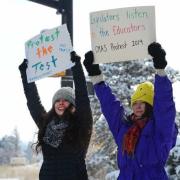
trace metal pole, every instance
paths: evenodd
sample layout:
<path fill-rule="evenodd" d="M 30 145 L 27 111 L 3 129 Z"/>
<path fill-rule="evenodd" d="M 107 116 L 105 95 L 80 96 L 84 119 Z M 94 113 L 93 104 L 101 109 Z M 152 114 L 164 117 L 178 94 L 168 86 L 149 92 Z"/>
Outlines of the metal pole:
<path fill-rule="evenodd" d="M 69 31 L 72 43 L 73 45 L 73 0 L 63 0 L 62 3 L 63 10 L 61 7 L 61 3 L 59 1 L 59 10 L 63 11 L 61 12 L 62 16 L 62 24 L 65 24 L 66 22 L 68 30 Z"/>
<path fill-rule="evenodd" d="M 66 23 L 67 25 L 68 31 L 69 31 L 72 43 L 73 45 L 73 0 L 28 0 L 32 2 L 41 4 L 57 10 L 57 14 L 61 14 L 62 16 L 62 24 Z M 72 73 L 70 69 L 66 70 L 66 76 L 61 78 L 61 87 L 68 86 L 73 87 L 73 82 Z M 93 86 L 92 88 L 92 83 L 88 82 L 87 83 L 88 91 L 90 95 L 94 95 Z"/>
<path fill-rule="evenodd" d="M 56 9 L 57 9 L 58 5 L 58 1 L 54 0 L 29 0 L 29 1 L 43 5 Z"/>
<path fill-rule="evenodd" d="M 69 31 L 72 43 L 73 45 L 73 0 L 61 0 L 63 1 L 59 2 L 59 7 L 58 11 L 62 14 L 62 24 L 67 24 L 68 31 Z M 73 87 L 73 82 L 72 73 L 71 69 L 67 69 L 66 72 L 66 76 L 62 77 L 61 80 L 61 87 L 68 86 Z M 64 8 L 61 8 L 62 7 Z"/>

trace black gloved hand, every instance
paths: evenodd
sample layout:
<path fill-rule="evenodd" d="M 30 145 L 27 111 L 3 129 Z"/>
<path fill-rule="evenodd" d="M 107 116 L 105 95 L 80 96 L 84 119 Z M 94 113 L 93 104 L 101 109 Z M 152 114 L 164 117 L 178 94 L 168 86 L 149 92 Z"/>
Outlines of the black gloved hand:
<path fill-rule="evenodd" d="M 22 71 L 26 71 L 28 65 L 28 61 L 29 60 L 25 59 L 23 61 L 19 66 L 19 70 Z"/>
<path fill-rule="evenodd" d="M 158 69 L 164 69 L 166 67 L 167 63 L 166 58 L 165 59 L 166 53 L 164 49 L 163 49 L 159 43 L 154 42 L 152 43 L 148 46 L 148 52 L 153 58 L 153 63 L 155 68 Z"/>
<path fill-rule="evenodd" d="M 99 67 L 99 64 L 93 64 L 94 60 L 94 56 L 92 51 L 90 51 L 85 54 L 85 59 L 83 63 L 87 71 L 89 76 L 96 76 L 101 74 L 101 71 Z"/>
<path fill-rule="evenodd" d="M 74 63 L 80 62 L 81 57 L 77 55 L 75 51 L 72 51 L 71 54 L 71 61 Z"/>

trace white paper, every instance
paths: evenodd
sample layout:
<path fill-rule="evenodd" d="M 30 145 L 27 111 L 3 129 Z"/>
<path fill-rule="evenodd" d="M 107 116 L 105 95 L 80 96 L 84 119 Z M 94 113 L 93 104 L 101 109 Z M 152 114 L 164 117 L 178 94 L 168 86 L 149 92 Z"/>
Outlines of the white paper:
<path fill-rule="evenodd" d="M 108 10 L 90 13 L 90 19 L 91 41 L 92 49 L 94 53 L 95 63 L 104 63 L 124 61 L 140 59 L 144 59 L 149 57 L 147 50 L 148 45 L 152 42 L 156 41 L 155 20 L 155 6 L 147 6 L 139 7 L 133 7 Z"/>
<path fill-rule="evenodd" d="M 70 36 L 65 23 L 64 25 L 54 28 L 50 30 L 42 31 L 42 33 L 34 37 L 25 43 L 26 58 L 28 59 L 27 78 L 28 82 L 32 82 L 45 77 L 53 75 L 56 73 L 63 71 L 70 68 L 74 65 L 71 61 L 70 58 L 70 52 L 73 50 L 71 41 Z"/>

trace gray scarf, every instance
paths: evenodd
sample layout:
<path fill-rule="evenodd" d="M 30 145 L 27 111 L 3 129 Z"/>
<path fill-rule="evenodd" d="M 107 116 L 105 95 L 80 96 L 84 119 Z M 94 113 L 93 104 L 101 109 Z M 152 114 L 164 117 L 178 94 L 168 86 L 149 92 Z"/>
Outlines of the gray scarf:
<path fill-rule="evenodd" d="M 69 125 L 67 121 L 61 120 L 57 121 L 53 119 L 53 120 L 49 122 L 46 128 L 45 134 L 43 138 L 43 141 L 47 144 L 55 148 L 56 148 L 61 144 L 66 130 L 68 126 Z"/>

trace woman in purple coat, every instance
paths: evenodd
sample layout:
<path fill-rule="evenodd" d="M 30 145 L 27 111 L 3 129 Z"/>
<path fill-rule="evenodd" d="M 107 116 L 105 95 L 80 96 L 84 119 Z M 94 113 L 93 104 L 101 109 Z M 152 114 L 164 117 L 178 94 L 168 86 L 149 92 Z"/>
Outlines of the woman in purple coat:
<path fill-rule="evenodd" d="M 94 59 L 92 50 L 85 54 L 84 64 L 89 75 L 94 85 L 94 88 L 101 105 L 101 109 L 107 121 L 116 143 L 118 147 L 118 165 L 120 172 L 118 180 L 167 180 L 168 178 L 164 168 L 170 151 L 174 147 L 178 131 L 175 122 L 175 117 L 176 113 L 175 106 L 173 99 L 172 89 L 172 85 L 164 70 L 167 64 L 167 62 L 165 58 L 166 54 L 159 43 L 153 43 L 148 46 L 148 52 L 153 58 L 153 63 L 156 70 L 154 86 L 151 82 L 146 82 L 139 84 L 139 85 L 131 98 L 131 105 L 133 113 L 131 115 L 127 116 L 122 104 L 115 96 L 108 85 L 104 81 L 98 64 L 93 64 Z"/>

